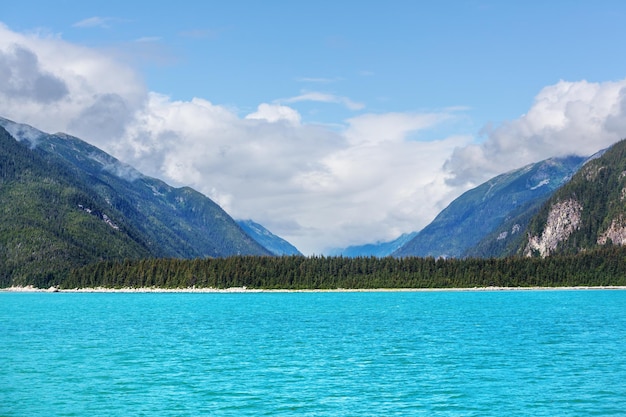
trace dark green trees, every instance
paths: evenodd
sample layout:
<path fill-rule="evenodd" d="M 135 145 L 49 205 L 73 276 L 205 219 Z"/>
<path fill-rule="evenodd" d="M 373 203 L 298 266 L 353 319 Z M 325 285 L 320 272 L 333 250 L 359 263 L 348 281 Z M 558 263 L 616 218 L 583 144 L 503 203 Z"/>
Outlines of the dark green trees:
<path fill-rule="evenodd" d="M 601 249 L 568 256 L 554 256 L 543 259 L 520 257 L 480 259 L 391 258 L 361 257 L 357 258 L 288 256 L 282 257 L 266 257 L 242 256 L 202 260 L 152 259 L 116 263 L 108 262 L 91 265 L 72 271 L 67 278 L 58 283 L 64 288 L 87 287 L 114 287 L 213 288 L 243 287 L 261 289 L 339 289 L 416 288 L 464 288 L 497 286 L 508 287 L 520 287 L 543 286 L 549 287 L 626 285 L 626 248 L 610 246 Z"/>

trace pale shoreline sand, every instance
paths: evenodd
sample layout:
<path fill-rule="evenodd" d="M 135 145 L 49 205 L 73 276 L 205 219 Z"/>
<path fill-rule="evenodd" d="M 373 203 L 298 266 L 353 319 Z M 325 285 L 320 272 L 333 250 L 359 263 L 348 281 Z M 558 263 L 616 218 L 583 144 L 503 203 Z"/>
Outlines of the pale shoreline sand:
<path fill-rule="evenodd" d="M 44 289 L 29 286 L 17 287 L 0 288 L 0 292 L 23 293 L 314 293 L 337 292 L 437 292 L 466 291 L 470 292 L 489 291 L 527 291 L 568 290 L 626 290 L 626 286 L 578 286 L 556 287 L 483 287 L 461 288 L 388 288 L 366 289 L 346 289 L 342 288 L 332 289 L 306 289 L 302 290 L 284 289 L 257 289 L 242 287 L 236 287 L 223 289 L 211 288 L 161 288 L 153 287 L 131 288 L 107 288 L 103 287 L 89 288 L 60 289 L 55 287 Z"/>

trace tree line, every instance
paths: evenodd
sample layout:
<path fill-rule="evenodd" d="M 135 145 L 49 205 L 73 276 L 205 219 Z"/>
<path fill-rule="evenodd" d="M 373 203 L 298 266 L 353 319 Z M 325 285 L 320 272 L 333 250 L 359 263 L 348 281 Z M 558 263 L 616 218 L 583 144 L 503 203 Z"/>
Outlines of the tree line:
<path fill-rule="evenodd" d="M 465 288 L 499 286 L 505 287 L 560 286 L 626 286 L 626 249 L 618 246 L 610 246 L 574 255 L 552 256 L 544 259 L 515 257 L 480 259 L 392 258 L 360 257 L 354 258 L 315 256 L 311 257 L 297 256 L 272 257 L 266 256 L 238 256 L 219 258 L 186 260 L 180 259 L 145 259 L 120 262 L 104 261 L 70 271 L 65 277 L 58 277 L 53 284 L 65 288 L 86 288 L 90 287 L 129 288 L 151 287 L 168 288 L 215 288 L 246 287 L 252 289 L 288 289 L 292 290 L 313 289 L 440 288 Z"/>

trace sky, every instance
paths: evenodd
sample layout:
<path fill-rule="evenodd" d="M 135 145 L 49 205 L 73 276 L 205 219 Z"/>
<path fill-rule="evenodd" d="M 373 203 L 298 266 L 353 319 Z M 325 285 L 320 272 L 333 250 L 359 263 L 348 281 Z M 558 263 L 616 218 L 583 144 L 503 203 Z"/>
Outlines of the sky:
<path fill-rule="evenodd" d="M 217 202 L 235 219 L 254 219 L 308 255 L 328 253 L 329 249 L 391 240 L 424 227 L 457 196 L 497 175 L 543 159 L 573 154 L 590 155 L 626 137 L 626 55 L 623 46 L 626 35 L 626 1 L 584 1 L 419 1 L 415 0 L 359 1 L 205 1 L 150 2 L 144 1 L 0 0 L 0 116 L 52 133 L 65 132 L 89 142 L 144 173 L 176 186 L 191 186 Z"/>

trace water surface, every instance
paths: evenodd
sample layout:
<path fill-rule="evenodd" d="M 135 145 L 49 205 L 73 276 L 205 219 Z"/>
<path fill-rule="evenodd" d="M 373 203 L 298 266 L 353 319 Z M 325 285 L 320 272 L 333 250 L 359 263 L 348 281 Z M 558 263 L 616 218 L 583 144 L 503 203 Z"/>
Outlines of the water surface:
<path fill-rule="evenodd" d="M 478 416 L 529 415 L 538 416 L 623 415 L 626 405 L 626 291 L 563 291 L 309 293 L 167 294 L 87 293 L 0 293 L 0 416 L 84 416 L 107 415 L 180 416 L 354 416 L 407 415 Z"/>

